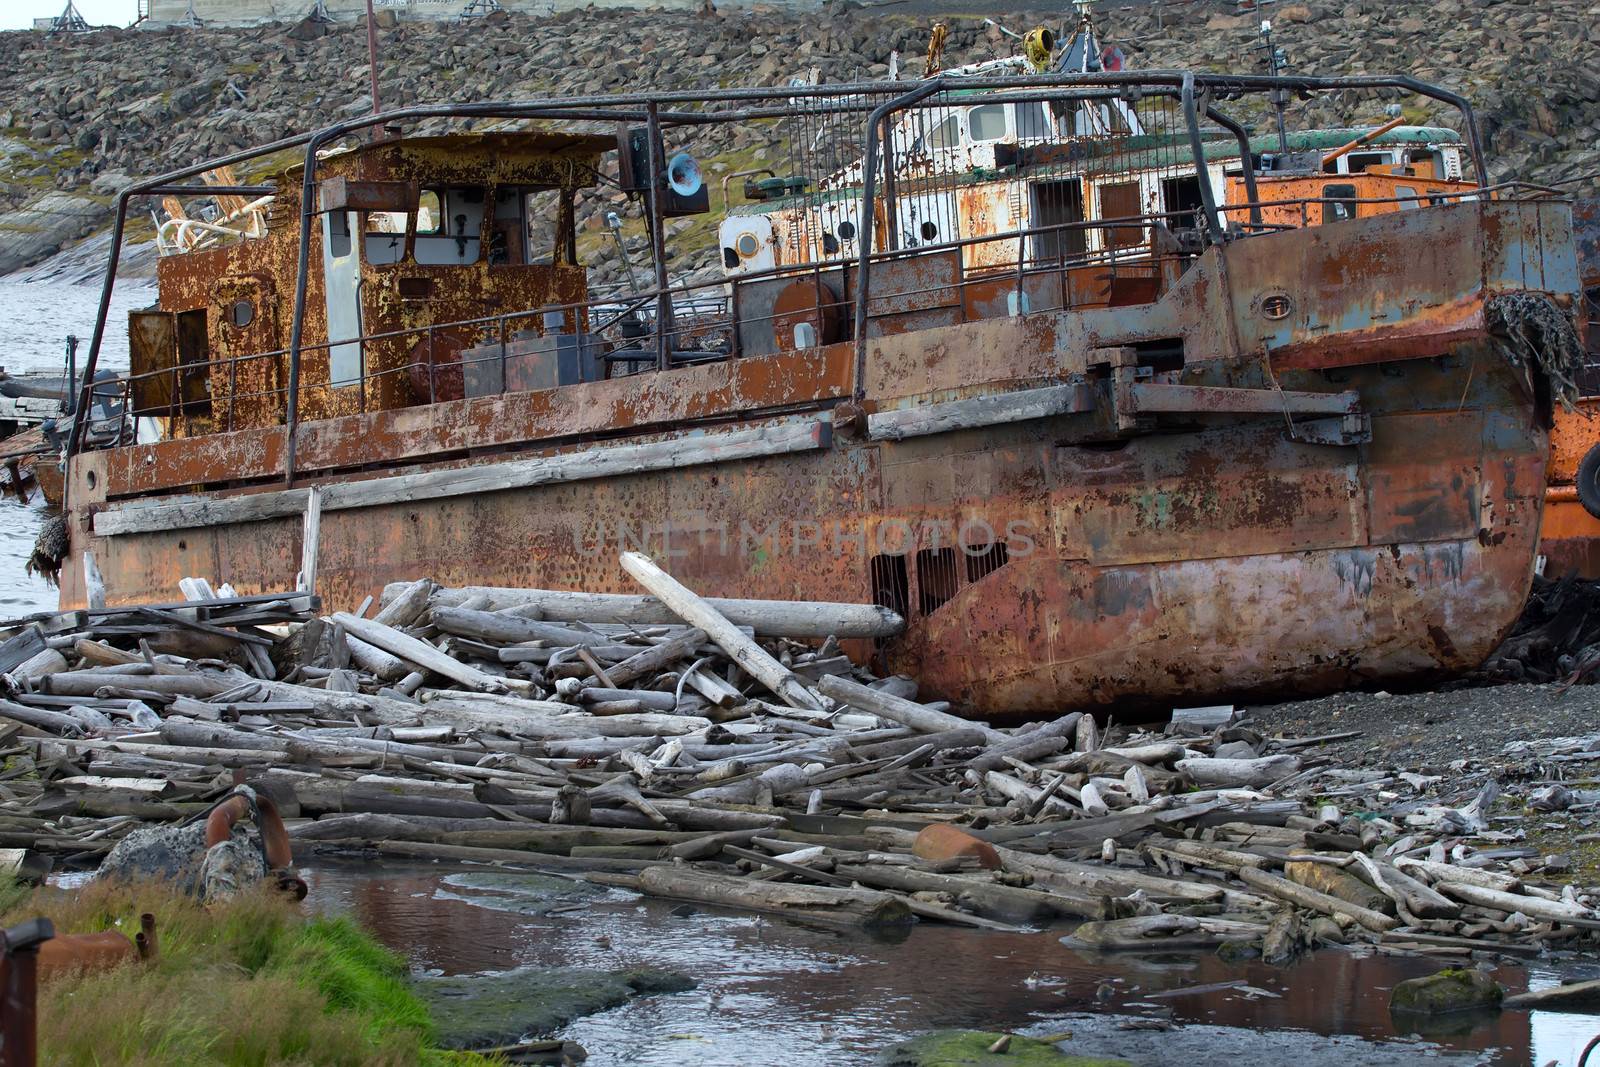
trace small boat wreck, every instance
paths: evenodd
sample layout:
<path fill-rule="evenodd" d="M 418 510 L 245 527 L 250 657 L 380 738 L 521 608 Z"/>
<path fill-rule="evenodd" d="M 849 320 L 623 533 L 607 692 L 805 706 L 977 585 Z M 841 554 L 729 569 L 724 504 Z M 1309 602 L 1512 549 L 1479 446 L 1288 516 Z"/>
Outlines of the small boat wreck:
<path fill-rule="evenodd" d="M 1475 667 L 1522 609 L 1538 550 L 1552 415 L 1572 374 L 1578 282 L 1570 204 L 1543 191 L 1490 185 L 1468 102 L 1405 77 L 1279 78 L 1094 70 L 1039 36 L 1032 59 L 912 81 L 419 107 L 358 119 L 140 183 L 121 196 L 119 219 L 142 197 L 221 198 L 215 227 L 159 261 L 160 304 L 130 316 L 133 363 L 120 420 L 80 421 L 70 446 L 62 604 L 83 604 L 91 568 L 115 603 L 162 599 L 182 576 L 202 574 L 249 592 L 294 584 L 307 508 L 319 512 L 317 591 L 332 608 L 350 608 L 391 581 L 426 573 L 447 584 L 636 592 L 617 556 L 642 547 L 704 596 L 876 601 L 906 616 L 906 632 L 880 644 L 882 660 L 973 715 L 1034 717 L 1108 703 L 1148 705 L 1403 681 Z M 1297 132 L 1287 99 L 1356 92 L 1374 108 L 1416 104 L 1450 122 Z M 633 284 L 601 290 L 583 265 L 613 247 Z M 618 191 L 639 209 L 639 222 L 602 217 Z M 413 133 L 418 122 L 473 120 L 474 131 Z M 219 185 L 220 167 L 257 178 Z"/>

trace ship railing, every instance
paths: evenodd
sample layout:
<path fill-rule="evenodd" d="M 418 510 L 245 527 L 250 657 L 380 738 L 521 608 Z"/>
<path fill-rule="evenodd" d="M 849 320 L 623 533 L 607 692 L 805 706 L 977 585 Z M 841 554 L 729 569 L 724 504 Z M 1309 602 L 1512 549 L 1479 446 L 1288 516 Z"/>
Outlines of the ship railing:
<path fill-rule="evenodd" d="M 341 414 L 374 411 L 372 391 L 387 379 L 424 378 L 429 396 L 452 391 L 449 378 L 465 375 L 469 368 L 498 362 L 502 384 L 514 334 L 530 325 L 538 329 L 549 315 L 591 324 L 582 333 L 583 343 L 594 347 L 597 361 L 611 366 L 610 377 L 654 367 L 657 299 L 665 295 L 673 306 L 668 342 L 676 365 L 745 356 L 739 327 L 776 322 L 776 315 L 755 315 L 735 307 L 723 278 L 557 304 L 303 344 L 302 354 L 325 352 L 342 345 L 430 341 L 445 332 L 474 327 L 483 331 L 480 347 L 498 349 L 494 355 L 467 355 L 446 364 L 423 358 L 361 373 L 349 381 L 305 380 L 303 398 L 315 391 L 355 389 L 354 400 L 340 405 Z M 1040 275 L 1095 267 L 1103 289 L 1113 289 L 1121 278 L 1149 280 L 1169 264 L 1185 265 L 1195 252 L 1156 253 L 1143 234 L 1185 218 L 1191 212 L 1177 211 L 1031 227 L 880 253 L 876 263 L 1005 245 L 1017 250 L 1011 268 L 994 261 L 972 268 L 958 255 L 956 280 L 896 289 L 896 297 L 908 299 L 985 285 L 1008 273 L 1015 279 L 1011 313 L 1070 310 L 1077 305 L 1063 289 L 1059 303 L 1034 303 L 1023 294 L 1037 292 Z M 122 433 L 97 433 L 89 447 L 112 447 L 131 441 L 136 419 L 211 416 L 213 433 L 262 425 L 262 412 L 271 412 L 267 422 L 276 424 L 289 395 L 288 387 L 240 388 L 252 363 L 275 367 L 291 350 L 281 348 L 123 376 Z M 1312 211 L 1320 205 L 1404 206 L 1413 197 L 1289 198 L 1259 202 L 1257 208 L 1294 207 L 1310 225 Z M 819 279 L 854 267 L 844 260 L 778 266 L 746 275 L 741 282 L 768 278 Z M 1550 196 L 1552 192 L 1515 181 L 1437 196 L 1439 201 L 1468 202 L 1486 195 Z M 1068 255 L 1062 235 L 1089 231 L 1126 232 L 1138 237 L 1136 248 L 1106 239 L 1100 248 Z M 214 383 L 226 378 L 228 387 L 213 398 L 186 398 L 187 382 L 205 377 Z M 135 398 L 143 382 L 162 383 L 167 401 L 140 406 Z M 611 335 L 630 318 L 649 330 L 645 334 L 622 341 Z M 1268 232 L 1292 227 L 1248 222 L 1248 217 L 1228 222 L 1233 229 Z M 1218 209 L 1228 215 L 1248 215 L 1249 205 L 1231 205 Z"/>
<path fill-rule="evenodd" d="M 668 341 L 676 365 L 745 356 L 739 327 L 776 322 L 777 315 L 754 315 L 736 308 L 723 278 L 571 302 L 316 342 L 301 346 L 304 355 L 355 343 L 430 341 L 444 332 L 476 327 L 484 331 L 481 347 L 499 349 L 492 355 L 466 356 L 447 363 L 419 359 L 361 373 L 350 381 L 305 380 L 304 392 L 355 389 L 354 401 L 341 405 L 341 414 L 374 411 L 372 391 L 387 379 L 424 378 L 429 396 L 451 391 L 449 377 L 464 376 L 470 367 L 498 363 L 503 384 L 513 335 L 529 324 L 539 328 L 550 314 L 592 324 L 581 335 L 613 377 L 654 367 L 657 299 L 667 295 L 673 308 Z M 879 253 L 877 263 L 1004 244 L 1017 249 L 1013 268 L 992 261 L 974 269 L 957 257 L 957 280 L 896 289 L 896 296 L 907 299 L 992 283 L 1008 271 L 1016 278 L 1011 313 L 1069 310 L 1078 305 L 1063 291 L 1059 304 L 1036 303 L 1025 297 L 1040 274 L 1098 267 L 1097 280 L 1109 290 L 1122 278 L 1149 280 L 1172 262 L 1182 267 L 1194 252 L 1156 254 L 1142 235 L 1192 214 L 1176 211 L 1031 227 Z M 138 418 L 212 417 L 212 433 L 262 425 L 261 412 L 271 412 L 269 423 L 276 423 L 289 396 L 288 387 L 239 388 L 253 363 L 275 367 L 291 350 L 281 348 L 123 376 L 119 384 L 123 402 L 117 415 L 99 422 L 103 430 L 86 443 L 92 448 L 108 448 L 131 442 Z M 1258 202 L 1257 208 L 1292 207 L 1301 211 L 1303 225 L 1312 225 L 1312 211 L 1322 205 L 1403 206 L 1416 198 L 1398 197 L 1298 197 Z M 1433 203 L 1471 201 L 1487 196 L 1548 197 L 1558 192 L 1520 182 L 1434 195 Z M 850 269 L 851 263 L 835 260 L 774 267 L 742 277 L 741 282 L 769 278 L 820 278 Z M 1134 248 L 1106 238 L 1099 249 L 1068 255 L 1063 234 L 1129 232 L 1141 242 Z M 187 381 L 202 378 L 227 381 L 218 418 L 213 399 L 185 399 Z M 1270 232 L 1294 227 L 1249 222 L 1250 204 L 1220 207 L 1235 231 Z M 159 382 L 167 401 L 140 406 L 135 400 L 141 383 Z M 609 335 L 630 318 L 649 332 L 622 342 Z M 1042 238 L 1051 238 L 1052 254 L 1038 254 Z M 118 419 L 124 424 L 120 434 L 104 430 Z"/>
<path fill-rule="evenodd" d="M 1363 76 L 1328 78 L 1215 75 L 1158 70 L 1077 75 L 951 79 L 760 89 L 721 89 L 543 100 L 422 105 L 346 121 L 134 184 L 119 194 L 100 308 L 86 368 L 93 374 L 104 337 L 129 205 L 134 198 L 152 195 L 268 195 L 272 188 L 185 185 L 205 172 L 293 149 L 304 152 L 298 249 L 289 343 L 280 353 L 236 357 L 227 374 L 236 378 L 242 361 L 287 356 L 287 389 L 240 393 L 228 401 L 230 409 L 242 398 L 282 394 L 287 433 L 283 477 L 293 483 L 304 356 L 342 342 L 314 343 L 307 335 L 308 280 L 317 210 L 318 167 L 323 150 L 375 127 L 402 126 L 433 120 L 511 120 L 592 121 L 646 127 L 649 148 L 644 187 L 652 234 L 654 283 L 639 295 L 654 303 L 647 315 L 657 368 L 673 366 L 674 309 L 659 202 L 664 190 L 666 134 L 684 139 L 703 127 L 733 123 L 788 122 L 816 133 L 812 140 L 794 137 L 812 180 L 832 172 L 845 152 L 864 152 L 859 218 L 871 219 L 882 182 L 895 183 L 896 168 L 881 166 L 889 120 L 918 105 L 970 108 L 984 104 L 1037 101 L 1069 107 L 1094 106 L 1095 101 L 1154 101 L 1168 118 L 1164 131 L 1185 136 L 1154 139 L 1167 154 L 1154 162 L 1163 173 L 1207 174 L 1204 121 L 1235 133 L 1244 160 L 1251 159 L 1244 127 L 1218 109 L 1218 104 L 1245 95 L 1399 91 L 1419 95 L 1458 109 L 1478 184 L 1485 172 L 1476 121 L 1465 99 L 1407 77 Z M 862 227 L 854 270 L 858 361 L 864 358 L 872 266 L 911 250 L 873 247 L 875 226 Z M 1200 182 L 1203 239 L 1219 242 L 1250 233 L 1251 222 L 1232 226 L 1208 180 Z M 1134 152 L 1138 138 L 1109 139 L 1099 166 L 1138 165 L 1139 159 L 1117 157 L 1120 146 Z M 1028 239 L 1003 233 L 987 240 L 1017 240 L 1019 273 L 1028 271 Z M 1116 270 L 1131 257 L 1125 248 L 1110 248 L 1106 257 Z M 1098 218 L 1075 224 L 1090 231 L 1120 224 Z M 1082 173 L 1081 161 L 1061 160 L 1063 175 Z M 80 452 L 85 442 L 76 426 L 68 452 Z M 903 181 L 898 192 L 914 196 L 927 190 Z M 1242 169 L 1246 184 L 1253 184 L 1254 169 L 1247 161 Z M 1135 213 L 1116 209 L 1105 213 L 1121 219 Z M 809 270 L 837 269 L 837 264 L 816 264 Z M 721 280 L 690 288 L 712 290 Z M 181 375 L 182 367 L 152 373 Z M 857 366 L 857 390 L 865 380 Z M 897 204 L 893 188 L 887 204 Z"/>

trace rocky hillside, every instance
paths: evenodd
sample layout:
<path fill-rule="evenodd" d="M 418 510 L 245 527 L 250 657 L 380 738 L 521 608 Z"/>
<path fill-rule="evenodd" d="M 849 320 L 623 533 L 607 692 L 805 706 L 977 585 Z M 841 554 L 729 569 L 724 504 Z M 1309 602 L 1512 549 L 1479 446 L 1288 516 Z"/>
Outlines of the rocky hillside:
<path fill-rule="evenodd" d="M 14 270 L 103 225 L 107 201 L 128 175 L 147 175 L 363 111 L 370 107 L 364 28 L 351 22 L 332 27 L 310 24 L 235 30 L 106 31 L 74 36 L 0 34 L 0 211 L 0 272 Z M 466 24 L 408 24 L 386 27 L 381 34 L 380 94 L 387 107 L 431 100 L 575 95 L 661 88 L 780 84 L 794 73 L 816 67 L 825 80 L 883 77 L 894 49 L 910 74 L 920 73 L 929 17 L 875 12 L 843 1 L 811 14 L 744 9 L 721 15 L 595 9 L 545 18 L 504 14 Z M 1600 169 L 1600 83 L 1591 66 L 1600 32 L 1588 0 L 1287 0 L 1268 9 L 1293 71 L 1318 74 L 1403 72 L 1456 89 L 1477 103 L 1496 173 L 1547 181 Z M 1237 14 L 1233 4 L 1211 1 L 1121 7 L 1101 16 L 1104 40 L 1122 46 L 1134 66 L 1260 71 L 1255 16 Z M 1014 41 L 975 18 L 951 18 L 947 64 L 1009 54 Z M 1372 119 L 1373 105 L 1350 94 L 1318 103 L 1317 121 Z M 1062 17 L 1016 10 L 996 18 L 1019 30 Z"/>

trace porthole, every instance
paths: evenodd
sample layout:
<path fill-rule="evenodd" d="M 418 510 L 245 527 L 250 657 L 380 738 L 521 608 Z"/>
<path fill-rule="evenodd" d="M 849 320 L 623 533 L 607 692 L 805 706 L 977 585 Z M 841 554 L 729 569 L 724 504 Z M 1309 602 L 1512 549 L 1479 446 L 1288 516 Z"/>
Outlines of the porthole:
<path fill-rule="evenodd" d="M 753 258 L 759 251 L 759 241 L 754 233 L 744 233 L 738 237 L 735 246 L 738 254 L 743 258 Z"/>
<path fill-rule="evenodd" d="M 931 221 L 924 221 L 921 226 L 921 234 L 924 241 L 932 241 L 936 239 L 938 235 L 938 227 Z"/>
<path fill-rule="evenodd" d="M 839 239 L 845 241 L 849 241 L 854 239 L 856 235 L 856 228 L 853 222 L 846 220 L 840 222 L 837 228 L 837 234 Z"/>
<path fill-rule="evenodd" d="M 229 320 L 234 327 L 242 329 L 248 327 L 254 320 L 256 313 L 253 303 L 248 300 L 238 300 L 230 306 L 228 314 Z"/>
<path fill-rule="evenodd" d="M 1293 302 L 1289 295 L 1281 292 L 1267 294 L 1261 298 L 1259 305 L 1261 315 L 1268 320 L 1277 321 L 1287 318 L 1293 311 Z"/>

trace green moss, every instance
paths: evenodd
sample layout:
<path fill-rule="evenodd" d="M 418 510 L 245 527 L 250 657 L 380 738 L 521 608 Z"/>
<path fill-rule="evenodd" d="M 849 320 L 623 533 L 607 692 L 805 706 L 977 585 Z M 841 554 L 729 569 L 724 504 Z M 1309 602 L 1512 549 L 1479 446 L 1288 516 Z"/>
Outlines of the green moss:
<path fill-rule="evenodd" d="M 486 1064 L 484 1057 L 438 1048 L 429 1011 L 409 986 L 405 963 L 348 921 L 305 917 L 293 904 L 266 890 L 244 895 L 225 906 L 203 907 L 165 885 L 90 885 L 72 892 L 47 888 L 31 891 L 0 884 L 0 923 L 9 925 L 40 914 L 51 918 L 59 932 L 136 931 L 141 911 L 156 915 L 158 958 L 100 973 L 64 976 L 42 987 L 39 1003 L 41 1063 L 92 1063 L 100 1067 L 170 1064 L 252 1067 L 285 1063 L 343 1065 Z"/>
<path fill-rule="evenodd" d="M 1505 992 L 1498 984 L 1480 971 L 1460 968 L 1448 968 L 1429 976 L 1406 980 L 1398 984 L 1391 993 L 1390 1008 L 1394 1013 L 1430 1015 L 1497 1008 Z"/>
<path fill-rule="evenodd" d="M 885 1067 L 1022 1067 L 1132 1067 L 1124 1060 L 1069 1055 L 1059 1050 L 1054 1044 L 1013 1035 L 1005 1053 L 991 1053 L 987 1051 L 1003 1034 L 968 1031 L 936 1031 L 899 1044 L 886 1051 L 878 1061 Z"/>

